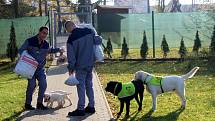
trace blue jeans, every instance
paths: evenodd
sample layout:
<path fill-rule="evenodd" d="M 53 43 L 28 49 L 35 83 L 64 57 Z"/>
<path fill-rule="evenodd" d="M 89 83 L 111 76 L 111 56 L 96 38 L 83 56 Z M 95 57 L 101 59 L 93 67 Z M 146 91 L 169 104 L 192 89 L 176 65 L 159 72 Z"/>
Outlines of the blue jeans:
<path fill-rule="evenodd" d="M 28 79 L 28 84 L 26 92 L 26 102 L 24 103 L 29 104 L 31 104 L 32 100 L 33 93 L 36 87 L 36 80 L 38 80 L 39 90 L 38 95 L 37 102 L 42 103 L 43 101 L 44 94 L 46 90 L 47 86 L 46 76 L 45 69 L 43 68 L 39 68 L 41 69 L 37 69 L 32 79 Z"/>
<path fill-rule="evenodd" d="M 92 71 L 93 67 L 89 67 L 89 68 L 82 69 L 80 70 L 76 70 L 76 78 L 78 79 L 79 83 L 79 85 L 77 85 L 78 99 L 79 97 L 78 102 L 77 109 L 80 110 L 84 110 L 85 106 L 85 91 L 89 101 L 88 106 L 90 107 L 94 107 L 95 103 L 94 98 L 94 93 L 92 79 Z"/>

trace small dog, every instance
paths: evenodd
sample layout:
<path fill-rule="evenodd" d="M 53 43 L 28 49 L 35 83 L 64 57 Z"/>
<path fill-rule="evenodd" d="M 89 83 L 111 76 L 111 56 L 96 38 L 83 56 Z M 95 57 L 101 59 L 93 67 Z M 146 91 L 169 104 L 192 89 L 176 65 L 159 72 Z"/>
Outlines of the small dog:
<path fill-rule="evenodd" d="M 126 116 L 129 116 L 130 102 L 134 97 L 139 106 L 138 110 L 139 112 L 142 108 L 142 102 L 143 98 L 144 86 L 143 82 L 139 80 L 140 81 L 134 81 L 134 80 L 129 83 L 123 83 L 115 81 L 111 81 L 107 83 L 107 87 L 105 89 L 106 91 L 111 93 L 118 97 L 118 98 L 120 101 L 120 110 L 117 114 L 118 116 L 116 117 L 119 117 L 123 111 L 124 105 L 125 102 L 126 104 Z M 140 99 L 139 101 L 138 95 L 139 94 Z"/>
<path fill-rule="evenodd" d="M 176 91 L 177 95 L 181 98 L 182 104 L 181 108 L 182 106 L 183 110 L 186 106 L 185 90 L 185 86 L 184 81 L 190 78 L 192 78 L 199 69 L 199 67 L 196 67 L 191 70 L 191 71 L 184 75 L 180 76 L 170 76 L 160 77 L 160 80 L 159 77 L 156 77 L 153 75 L 143 71 L 139 71 L 135 73 L 135 77 L 133 77 L 137 80 L 142 80 L 143 83 L 146 84 L 148 92 L 151 93 L 152 97 L 153 104 L 152 109 L 153 112 L 157 111 L 156 110 L 156 99 L 157 95 L 162 93 L 172 91 Z M 158 84 L 156 84 L 156 79 L 158 82 Z"/>
<path fill-rule="evenodd" d="M 61 48 L 63 49 L 60 49 L 60 54 L 58 58 L 57 59 L 57 65 L 59 65 L 65 63 L 67 61 L 67 57 L 64 55 L 65 49 Z"/>
<path fill-rule="evenodd" d="M 49 93 L 45 93 L 44 98 L 44 102 L 47 102 L 47 107 L 52 107 L 54 102 L 56 101 L 58 104 L 57 108 L 62 108 L 64 106 L 66 98 L 70 103 L 71 106 L 72 104 L 71 100 L 70 100 L 68 95 L 72 94 L 71 93 L 67 93 L 66 91 L 57 90 L 59 91 L 52 91 Z"/>

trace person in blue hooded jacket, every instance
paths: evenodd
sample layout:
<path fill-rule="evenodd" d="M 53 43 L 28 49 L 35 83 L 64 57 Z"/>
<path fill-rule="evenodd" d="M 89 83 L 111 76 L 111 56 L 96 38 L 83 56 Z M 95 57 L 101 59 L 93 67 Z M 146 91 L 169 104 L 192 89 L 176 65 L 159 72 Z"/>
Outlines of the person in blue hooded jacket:
<path fill-rule="evenodd" d="M 43 105 L 43 99 L 45 91 L 47 87 L 46 75 L 44 65 L 45 67 L 46 61 L 46 57 L 48 54 L 49 53 L 55 53 L 60 51 L 60 49 L 58 48 L 54 49 L 49 47 L 49 43 L 45 40 L 48 34 L 48 27 L 44 26 L 43 26 L 41 27 L 40 28 L 38 34 L 32 37 L 27 39 L 23 44 L 19 50 L 19 54 L 21 55 L 23 51 L 27 50 L 28 54 L 35 58 L 38 63 L 38 66 L 32 79 L 28 79 L 28 83 L 26 93 L 25 109 L 28 110 L 32 110 L 36 109 L 31 105 L 32 100 L 32 96 L 36 86 L 36 80 L 38 80 L 39 90 L 38 95 L 36 108 L 42 110 L 44 110 L 49 109 Z"/>
<path fill-rule="evenodd" d="M 77 109 L 72 112 L 68 112 L 68 116 L 84 116 L 86 112 L 87 113 L 95 113 L 95 109 L 94 105 L 95 105 L 94 97 L 94 93 L 92 79 L 92 72 L 95 61 L 94 49 L 94 45 L 98 45 L 102 43 L 102 38 L 96 34 L 96 33 L 95 29 L 87 27 L 79 27 L 71 21 L 67 21 L 65 24 L 65 29 L 66 27 L 67 32 L 71 33 L 71 34 L 68 39 L 67 44 L 67 51 L 68 65 L 69 75 L 75 74 L 76 77 L 79 82 L 77 86 L 78 100 Z M 86 106 L 85 108 L 85 92 L 87 96 L 89 101 L 87 108 Z"/>

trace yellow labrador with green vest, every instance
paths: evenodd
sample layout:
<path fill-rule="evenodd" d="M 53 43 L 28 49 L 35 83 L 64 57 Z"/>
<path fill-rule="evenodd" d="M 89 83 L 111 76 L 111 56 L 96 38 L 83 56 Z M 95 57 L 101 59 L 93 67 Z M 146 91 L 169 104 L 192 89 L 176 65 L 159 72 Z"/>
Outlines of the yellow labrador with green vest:
<path fill-rule="evenodd" d="M 182 104 L 182 108 L 185 108 L 186 106 L 185 90 L 185 86 L 184 81 L 190 78 L 192 78 L 199 69 L 199 67 L 194 67 L 191 71 L 184 75 L 180 76 L 174 76 L 176 75 L 171 76 L 157 77 L 149 73 L 143 71 L 139 71 L 135 73 L 135 80 L 142 80 L 145 85 L 146 83 L 146 87 L 149 93 L 151 93 L 152 97 L 153 104 L 152 109 L 154 113 L 156 110 L 156 99 L 157 95 L 166 92 L 175 91 L 180 98 L 181 98 Z"/>

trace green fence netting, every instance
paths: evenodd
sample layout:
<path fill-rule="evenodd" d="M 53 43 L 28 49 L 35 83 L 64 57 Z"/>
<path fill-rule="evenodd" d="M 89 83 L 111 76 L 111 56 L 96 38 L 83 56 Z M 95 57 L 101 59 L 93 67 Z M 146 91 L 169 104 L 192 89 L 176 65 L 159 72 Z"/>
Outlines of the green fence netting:
<path fill-rule="evenodd" d="M 180 47 L 180 41 L 183 36 L 186 47 L 193 47 L 195 36 L 197 30 L 199 31 L 199 35 L 202 43 L 202 47 L 209 47 L 211 39 L 213 28 L 215 24 L 215 14 L 208 12 L 194 12 L 190 13 L 156 13 L 154 14 L 155 46 L 156 48 L 160 48 L 161 42 L 164 33 L 166 35 L 166 39 L 170 47 Z M 149 47 L 152 48 L 152 14 L 99 14 L 97 17 L 97 30 L 100 32 L 104 39 L 107 40 L 109 36 L 115 48 L 120 48 L 124 36 L 130 48 L 140 48 L 142 42 L 143 36 L 143 32 L 146 31 L 147 38 Z M 106 44 L 105 40 L 104 42 Z"/>
<path fill-rule="evenodd" d="M 10 34 L 10 29 L 12 22 L 13 21 L 15 29 L 16 34 L 17 46 L 20 47 L 23 42 L 28 38 L 36 34 L 37 34 L 38 30 L 40 27 L 45 25 L 48 19 L 48 17 L 22 17 L 24 18 L 8 19 L 0 19 L 0 55 L 4 55 L 6 54 L 7 44 L 9 42 Z"/>

